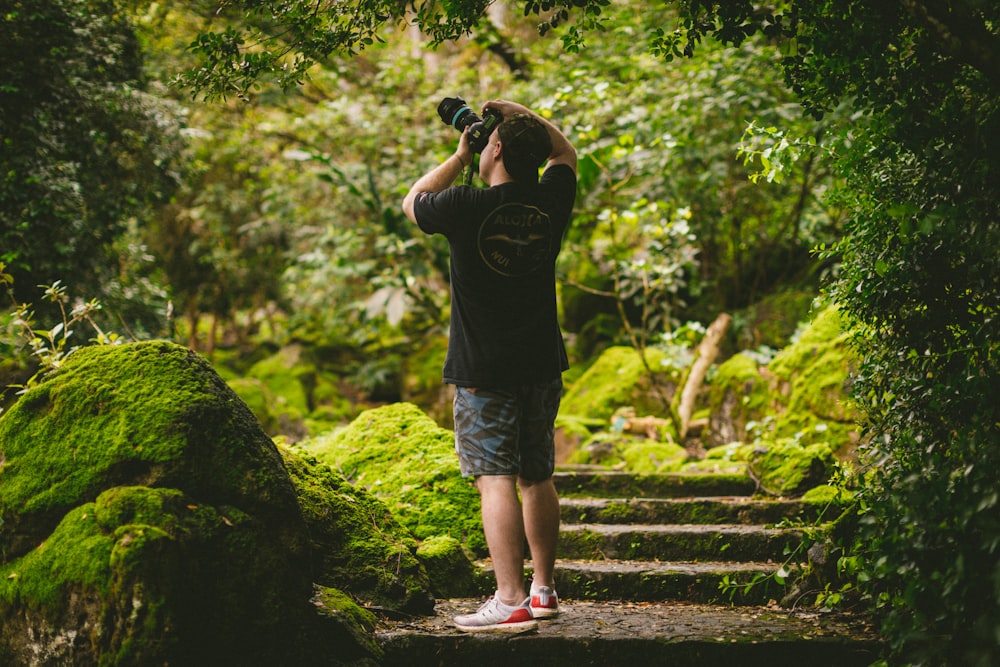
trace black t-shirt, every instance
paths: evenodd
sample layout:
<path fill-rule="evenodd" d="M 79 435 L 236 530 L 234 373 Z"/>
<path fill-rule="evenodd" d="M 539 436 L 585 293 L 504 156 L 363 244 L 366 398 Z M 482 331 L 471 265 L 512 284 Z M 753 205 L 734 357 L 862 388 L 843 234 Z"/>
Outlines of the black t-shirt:
<path fill-rule="evenodd" d="M 413 207 L 419 227 L 428 234 L 441 233 L 449 240 L 452 307 L 449 344 L 444 370 L 444 382 L 461 386 L 502 388 L 556 379 L 569 365 L 557 317 L 555 282 L 555 263 L 570 216 L 576 193 L 576 175 L 567 165 L 555 165 L 545 170 L 538 184 L 506 183 L 485 189 L 459 185 L 440 192 L 419 194 Z"/>

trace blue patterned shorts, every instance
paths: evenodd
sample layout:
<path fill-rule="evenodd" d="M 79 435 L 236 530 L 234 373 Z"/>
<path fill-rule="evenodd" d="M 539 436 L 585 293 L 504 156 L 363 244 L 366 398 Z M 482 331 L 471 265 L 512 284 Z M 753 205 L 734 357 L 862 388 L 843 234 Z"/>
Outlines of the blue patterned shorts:
<path fill-rule="evenodd" d="M 559 408 L 563 385 L 560 377 L 550 382 L 523 386 L 510 390 L 456 387 L 454 402 L 455 441 L 462 475 L 468 477 L 487 475 L 516 475 L 530 481 L 543 481 L 551 477 L 554 469 L 554 422 Z"/>

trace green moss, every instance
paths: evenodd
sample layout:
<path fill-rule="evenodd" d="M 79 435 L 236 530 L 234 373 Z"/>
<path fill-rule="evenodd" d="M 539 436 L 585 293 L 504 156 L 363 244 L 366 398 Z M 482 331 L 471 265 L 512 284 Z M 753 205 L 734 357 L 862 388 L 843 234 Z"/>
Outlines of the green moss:
<path fill-rule="evenodd" d="M 598 431 L 589 437 L 575 450 L 569 455 L 567 463 L 575 465 L 595 465 L 611 467 L 622 463 L 620 451 L 629 440 L 628 436 L 619 432 Z"/>
<path fill-rule="evenodd" d="M 828 307 L 818 313 L 813 321 L 803 332 L 799 340 L 781 351 L 769 364 L 769 371 L 774 375 L 776 388 L 783 397 L 785 409 L 776 416 L 775 433 L 777 437 L 799 437 L 808 442 L 833 442 L 837 449 L 843 449 L 857 440 L 856 430 L 857 412 L 850 399 L 851 385 L 850 377 L 855 365 L 855 358 L 849 344 L 849 333 L 844 330 L 842 318 L 837 307 Z"/>
<path fill-rule="evenodd" d="M 247 378 L 259 380 L 266 386 L 272 398 L 270 410 L 283 425 L 279 428 L 287 429 L 286 424 L 300 422 L 312 409 L 312 394 L 316 384 L 316 375 L 315 364 L 308 358 L 300 345 L 291 345 L 283 348 L 276 353 L 252 365 L 246 374 Z"/>
<path fill-rule="evenodd" d="M 296 489 L 312 545 L 312 569 L 316 583 L 344 590 L 369 605 L 426 614 L 433 606 L 428 576 L 416 556 L 417 541 L 397 520 L 387 506 L 372 494 L 347 482 L 343 476 L 301 449 L 281 447 L 281 452 Z"/>
<path fill-rule="evenodd" d="M 183 347 L 164 342 L 84 347 L 70 355 L 64 366 L 26 394 L 0 418 L 0 530 L 5 572 L 0 617 L 5 618 L 0 644 L 31 631 L 50 638 L 84 623 L 94 634 L 93 641 L 83 640 L 96 664 L 184 662 L 179 656 L 211 637 L 211 649 L 199 648 L 203 655 L 226 653 L 236 656 L 257 652 L 301 620 L 302 602 L 312 588 L 305 559 L 305 533 L 293 487 L 276 450 L 248 408 L 205 360 Z M 40 611 L 29 618 L 11 612 L 21 607 Z"/>
<path fill-rule="evenodd" d="M 765 490 L 780 495 L 799 495 L 811 488 L 827 482 L 835 469 L 836 463 L 832 448 L 826 443 L 803 444 L 791 439 L 783 439 L 772 442 L 763 442 L 755 445 L 748 458 L 751 469 Z"/>
<path fill-rule="evenodd" d="M 631 347 L 609 347 L 566 392 L 560 408 L 560 415 L 577 415 L 600 419 L 609 419 L 618 408 L 628 406 L 633 407 L 639 416 L 669 414 L 669 401 L 676 389 L 679 373 L 670 363 L 664 352 L 650 347 L 646 352 L 646 361 L 655 374 L 655 382 L 663 394 L 662 398 L 658 395 L 637 351 Z"/>
<path fill-rule="evenodd" d="M 261 628 L 280 625 L 296 606 L 283 599 L 286 589 L 294 595 L 296 588 L 278 567 L 287 552 L 260 539 L 260 524 L 233 507 L 223 511 L 197 503 L 175 488 L 115 487 L 99 495 L 96 501 L 70 510 L 41 546 L 0 568 L 0 616 L 9 618 L 10 609 L 31 610 L 51 628 L 77 628 L 82 626 L 94 635 L 89 640 L 101 656 L 99 664 L 153 664 L 180 657 L 210 636 L 223 653 L 230 653 Z"/>
<path fill-rule="evenodd" d="M 748 453 L 750 449 L 747 445 L 737 442 L 712 448 L 706 451 L 705 460 L 735 461 L 746 461 Z"/>
<path fill-rule="evenodd" d="M 569 455 L 568 464 L 598 465 L 629 472 L 644 473 L 657 473 L 678 471 L 688 457 L 685 449 L 671 442 L 647 439 L 620 432 L 597 432 L 581 446 Z"/>
<path fill-rule="evenodd" d="M 793 438 L 802 443 L 832 443 L 840 456 L 847 459 L 858 438 L 855 407 L 850 403 L 850 380 L 854 359 L 840 314 L 835 307 L 827 307 L 818 311 L 796 341 L 782 350 L 767 364 L 762 366 L 749 354 L 743 353 L 735 355 L 719 366 L 711 381 L 707 401 L 710 410 L 709 429 L 705 438 L 710 447 L 735 441 Z"/>
<path fill-rule="evenodd" d="M 806 503 L 821 505 L 826 505 L 831 503 L 840 504 L 844 504 L 850 500 L 850 492 L 840 487 L 825 484 L 811 488 L 803 494 L 801 500 Z"/>
<path fill-rule="evenodd" d="M 347 651 L 340 655 L 336 664 L 367 664 L 364 659 L 381 657 L 382 652 L 374 636 L 377 619 L 374 614 L 356 604 L 350 596 L 341 591 L 331 587 L 317 586 L 313 601 L 320 613 L 333 621 L 338 632 L 347 636 L 350 641 L 338 641 L 332 642 L 341 651 Z M 360 647 L 361 650 L 353 649 L 352 645 Z"/>
<path fill-rule="evenodd" d="M 446 534 L 460 541 L 476 555 L 485 554 L 485 542 L 480 523 L 478 493 L 470 481 L 461 477 L 454 449 L 454 433 L 440 427 L 416 406 L 409 403 L 399 403 L 363 412 L 347 427 L 300 442 L 301 447 L 343 474 L 351 482 L 366 489 L 385 503 L 408 529 L 420 540 Z"/>
<path fill-rule="evenodd" d="M 691 473 L 739 474 L 747 471 L 747 458 L 754 447 L 738 442 L 735 442 L 711 448 L 706 451 L 703 459 L 687 461 L 681 468 L 680 472 Z"/>
<path fill-rule="evenodd" d="M 563 432 L 566 437 L 576 441 L 584 441 L 589 438 L 592 432 L 608 425 L 607 420 L 595 419 L 577 415 L 565 414 L 559 414 L 555 421 L 555 427 Z"/>
<path fill-rule="evenodd" d="M 9 562 L 0 569 L 0 599 L 5 607 L 19 607 L 31 610 L 45 610 L 51 621 L 58 620 L 66 610 L 67 592 L 74 589 L 88 591 L 93 595 L 102 596 L 108 594 L 110 575 L 110 557 L 114 541 L 111 536 L 102 531 L 95 518 L 94 504 L 87 504 L 70 511 L 49 538 L 22 558 Z"/>
<path fill-rule="evenodd" d="M 687 454 L 683 447 L 673 443 L 643 440 L 631 444 L 624 448 L 622 454 L 626 470 L 641 473 L 657 473 L 678 471 L 686 460 Z"/>
<path fill-rule="evenodd" d="M 376 626 L 377 618 L 373 613 L 359 606 L 345 593 L 336 589 L 328 587 L 320 587 L 317 591 L 314 599 L 329 613 L 344 615 L 350 619 L 351 623 L 368 632 L 372 632 Z"/>
<path fill-rule="evenodd" d="M 452 537 L 443 535 L 430 538 L 422 543 L 417 551 L 417 555 L 427 571 L 435 597 L 444 598 L 468 597 L 476 595 L 475 567 L 458 540 Z"/>
<path fill-rule="evenodd" d="M 295 495 L 275 449 L 248 408 L 205 360 L 183 347 L 162 341 L 115 346 L 90 346 L 73 353 L 63 368 L 29 391 L 0 418 L 0 442 L 4 463 L 0 471 L 0 533 L 9 557 L 19 556 L 43 541 L 68 510 L 95 499 L 104 489 L 124 485 L 158 486 L 184 489 L 188 494 L 242 507 L 295 510 Z"/>
<path fill-rule="evenodd" d="M 712 384 L 712 404 L 718 404 L 721 400 L 721 394 L 726 391 L 735 391 L 739 397 L 740 409 L 750 415 L 758 416 L 770 407 L 770 394 L 766 383 L 761 376 L 757 362 L 747 354 L 736 354 L 728 359 L 717 368 Z"/>
<path fill-rule="evenodd" d="M 720 365 L 715 372 L 707 391 L 707 400 L 709 412 L 709 429 L 705 439 L 709 446 L 717 446 L 746 439 L 748 426 L 763 419 L 777 408 L 773 401 L 771 387 L 756 361 L 747 354 L 736 354 Z"/>

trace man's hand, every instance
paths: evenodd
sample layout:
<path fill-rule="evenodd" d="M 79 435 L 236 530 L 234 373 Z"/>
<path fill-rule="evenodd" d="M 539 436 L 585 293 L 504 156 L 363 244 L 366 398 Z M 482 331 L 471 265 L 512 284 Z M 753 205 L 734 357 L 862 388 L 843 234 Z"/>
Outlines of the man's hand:
<path fill-rule="evenodd" d="M 484 109 L 491 108 L 500 112 L 505 119 L 510 115 L 519 113 L 526 114 L 538 120 L 546 129 L 552 143 L 552 152 L 548 157 L 548 167 L 557 164 L 565 164 L 576 172 L 577 166 L 577 157 L 575 149 L 563 133 L 550 122 L 521 104 L 506 100 L 497 99 L 488 101 L 484 105 Z"/>
<path fill-rule="evenodd" d="M 497 99 L 487 101 L 483 106 L 484 111 L 489 108 L 499 111 L 505 119 L 511 115 L 518 113 L 522 113 L 530 115 L 535 115 L 526 107 L 518 103 L 506 100 Z"/>
<path fill-rule="evenodd" d="M 471 164 L 474 158 L 474 155 L 469 144 L 468 133 L 468 125 L 463 130 L 460 138 L 458 147 L 455 153 L 455 155 L 466 167 Z"/>

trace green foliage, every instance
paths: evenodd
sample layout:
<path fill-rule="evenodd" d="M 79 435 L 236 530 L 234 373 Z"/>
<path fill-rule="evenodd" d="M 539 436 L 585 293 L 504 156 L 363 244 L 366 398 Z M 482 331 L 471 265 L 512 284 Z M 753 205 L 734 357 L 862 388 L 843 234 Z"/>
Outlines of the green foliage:
<path fill-rule="evenodd" d="M 996 6 L 961 3 L 945 11 L 927 4 L 797 3 L 788 35 L 796 37 L 785 63 L 786 75 L 807 108 L 818 115 L 845 100 L 868 115 L 842 137 L 838 161 L 848 183 L 836 197 L 853 214 L 843 241 L 835 249 L 845 260 L 835 294 L 858 331 L 861 365 L 855 389 L 868 420 L 870 442 L 864 458 L 873 467 L 862 479 L 863 517 L 853 572 L 885 621 L 883 628 L 897 657 L 927 664 L 990 664 L 997 653 L 998 597 L 979 577 L 995 577 L 995 543 L 1000 532 L 988 511 L 996 486 L 996 373 L 998 229 L 997 69 L 984 54 L 996 52 Z M 723 24 L 737 31 L 751 23 L 746 14 L 734 21 L 720 13 L 688 33 L 696 39 Z"/>
<path fill-rule="evenodd" d="M 642 351 L 656 332 L 672 329 L 677 323 L 677 314 L 684 303 L 680 294 L 689 293 L 688 277 L 696 272 L 694 237 L 689 226 L 690 210 L 665 211 L 662 204 L 640 200 L 623 212 L 605 208 L 597 216 L 597 224 L 587 246 L 593 263 L 610 271 L 613 281 L 612 294 L 629 339 L 635 349 Z M 627 310 L 638 311 L 636 327 L 632 327 L 630 314 Z"/>
<path fill-rule="evenodd" d="M 86 323 L 96 334 L 90 341 L 97 344 L 117 344 L 123 341 L 117 333 L 105 333 L 95 319 L 95 314 L 101 309 L 101 305 L 95 298 L 87 302 L 77 301 L 68 312 L 69 298 L 67 288 L 58 281 L 45 288 L 43 299 L 56 306 L 62 319 L 49 329 L 40 328 L 35 321 L 35 314 L 30 304 L 19 303 L 15 300 L 12 288 L 13 276 L 4 272 L 5 264 L 0 261 L 0 284 L 15 305 L 8 326 L 9 338 L 0 336 L 0 349 L 7 349 L 15 362 L 36 370 L 23 384 L 11 384 L 0 388 L 0 398 L 9 389 L 17 389 L 20 394 L 36 384 L 47 374 L 60 368 L 68 356 L 81 345 L 70 341 L 76 325 Z M 31 354 L 29 359 L 21 358 L 25 352 Z"/>
<path fill-rule="evenodd" d="M 783 90 L 773 57 L 759 45 L 747 44 L 737 51 L 706 46 L 698 61 L 667 69 L 643 51 L 642 30 L 677 19 L 668 8 L 576 2 L 525 4 L 527 15 L 549 4 L 547 16 L 578 37 L 600 24 L 603 37 L 581 49 L 573 61 L 572 86 L 566 85 L 565 63 L 549 55 L 549 41 L 539 39 L 529 19 L 497 18 L 487 24 L 475 3 L 449 3 L 443 6 L 421 5 L 413 18 L 435 45 L 439 30 L 451 25 L 459 35 L 475 23 L 476 41 L 439 49 L 455 66 L 441 73 L 409 54 L 414 45 L 392 30 L 396 15 L 386 10 L 381 38 L 354 55 L 351 67 L 335 58 L 312 70 L 302 92 L 320 105 L 291 102 L 301 111 L 281 128 L 280 137 L 292 140 L 290 154 L 332 190 L 297 196 L 300 224 L 293 238 L 288 309 L 322 331 L 348 331 L 364 345 L 387 342 L 381 320 L 403 325 L 406 337 L 414 335 L 408 314 L 424 322 L 441 319 L 441 291 L 446 269 L 443 247 L 399 224 L 399 188 L 446 155 L 456 138 L 432 113 L 442 91 L 474 89 L 480 98 L 507 96 L 527 101 L 567 129 L 580 154 L 580 200 L 561 268 L 570 283 L 591 291 L 584 299 L 564 289 L 569 304 L 566 321 L 571 331 L 591 327 L 596 335 L 620 342 L 617 321 L 607 330 L 592 324 L 595 307 L 620 319 L 619 302 L 637 333 L 655 329 L 655 320 L 711 319 L 718 311 L 747 304 L 772 285 L 812 265 L 806 249 L 816 240 L 831 242 L 837 227 L 812 194 L 830 178 L 819 159 L 794 165 L 783 183 L 765 193 L 746 184 L 746 171 L 733 161 L 733 147 L 751 117 L 772 124 L 793 124 L 804 136 L 822 132 L 821 124 L 798 122 L 789 94 Z M 608 216 L 639 216 L 655 228 L 660 214 L 673 225 L 684 217 L 688 232 L 670 237 L 650 233 L 616 238 L 613 256 L 589 244 Z M 339 14 L 368 7 L 366 3 L 339 3 L 312 22 L 290 31 L 301 42 L 337 23 Z M 513 39 L 521 45 L 523 69 L 505 71 L 487 49 Z M 297 25 L 302 9 L 296 2 L 273 8 L 274 25 Z M 253 98 L 255 105 L 273 95 L 265 85 Z M 233 7 L 253 18 L 261 6 Z M 530 66 L 534 80 L 515 80 Z M 660 213 L 650 213 L 647 202 L 658 202 Z M 673 91 L 666 104 L 663 89 Z"/>
<path fill-rule="evenodd" d="M 0 254 L 14 278 L 17 301 L 39 303 L 38 284 L 50 285 L 59 279 L 116 306 L 128 326 L 154 331 L 162 328 L 162 315 L 141 300 L 149 294 L 120 279 L 121 273 L 149 268 L 141 253 L 124 252 L 114 245 L 133 220 L 149 221 L 152 208 L 166 201 L 179 184 L 180 108 L 143 90 L 142 57 L 130 19 L 115 1 L 41 0 L 27 4 L 19 3 L 4 10 L 4 39 L 0 41 L 0 58 L 5 64 L 0 82 Z"/>
<path fill-rule="evenodd" d="M 515 3 L 527 18 L 500 18 L 480 0 L 403 6 L 379 1 L 281 2 L 196 3 L 220 28 L 198 39 L 192 17 L 161 8 L 148 14 L 171 18 L 145 44 L 195 43 L 186 55 L 157 58 L 154 77 L 170 78 L 169 63 L 190 67 L 188 81 L 210 95 L 246 96 L 254 111 L 194 110 L 194 126 L 220 135 L 194 146 L 194 178 L 158 231 L 140 239 L 121 234 L 129 217 L 148 222 L 147 207 L 170 193 L 177 182 L 176 106 L 137 92 L 138 42 L 116 4 L 47 0 L 11 13 L 12 38 L 0 45 L 7 67 L 0 97 L 5 155 L 0 250 L 23 288 L 64 280 L 94 294 L 100 265 L 142 276 L 156 295 L 146 255 L 179 259 L 169 274 L 182 313 L 210 312 L 231 324 L 243 310 L 251 335 L 261 313 L 287 310 L 290 326 L 277 333 L 359 350 L 354 369 L 391 380 L 405 351 L 439 335 L 446 316 L 444 250 L 402 226 L 397 202 L 408 183 L 447 154 L 457 138 L 432 113 L 438 99 L 457 90 L 472 98 L 517 97 L 559 121 L 580 149 L 580 199 L 562 263 L 565 321 L 591 351 L 621 340 L 614 273 L 589 253 L 603 213 L 627 218 L 636 202 L 661 202 L 665 211 L 686 211 L 699 266 L 668 275 L 677 292 L 635 290 L 625 307 L 628 324 L 643 323 L 643 307 L 662 295 L 655 313 L 679 320 L 709 320 L 719 311 L 749 306 L 778 285 L 816 286 L 819 268 L 837 269 L 835 296 L 855 333 L 861 363 L 854 387 L 868 423 L 867 472 L 861 480 L 864 515 L 857 552 L 846 556 L 865 596 L 885 615 L 885 632 L 899 656 L 911 648 L 932 664 L 956 655 L 967 664 L 988 664 L 997 651 L 998 598 L 981 579 L 994 569 L 996 461 L 997 325 L 999 94 L 996 3 L 877 3 L 840 0 L 783 3 L 768 11 L 749 1 L 620 3 L 593 0 Z M 634 280 L 661 275 L 635 263 L 651 250 L 643 234 L 616 249 L 619 273 Z M 444 68 L 399 53 L 437 44 Z M 396 28 L 411 18 L 430 39 L 410 42 Z M 516 70 L 495 56 L 511 43 L 519 46 Z M 559 36 L 574 59 L 551 57 L 551 35 Z M 797 432 L 817 437 L 813 423 L 794 423 Z M 49 268 L 87 271 L 87 282 Z M 281 97 L 269 84 L 302 86 Z M 108 261 L 107 248 L 130 249 Z M 751 162 L 733 160 L 736 145 Z M 834 378 L 834 364 L 816 370 Z M 125 295 L 137 282 L 115 287 Z"/>
<path fill-rule="evenodd" d="M 843 164 L 851 191 L 843 194 L 854 213 L 841 249 L 846 264 L 835 294 L 857 326 L 861 363 L 855 391 L 869 423 L 869 442 L 864 459 L 871 468 L 862 479 L 863 514 L 857 550 L 861 587 L 883 615 L 885 632 L 899 658 L 933 664 L 989 665 L 1000 652 L 996 549 L 1000 528 L 993 508 L 998 484 L 998 358 L 1000 291 L 995 272 L 1000 263 L 1000 174 L 998 170 L 1000 111 L 996 68 L 978 60 L 978 47 L 997 50 L 997 6 L 961 4 L 950 14 L 907 15 L 900 7 L 865 7 L 871 15 L 859 25 L 880 27 L 858 31 L 858 16 L 851 17 L 851 28 L 816 36 L 816 56 L 798 71 L 826 95 L 850 92 L 872 113 L 864 136 L 857 137 Z"/>
<path fill-rule="evenodd" d="M 222 11 L 210 4 L 203 10 L 225 19 L 222 28 L 201 32 L 189 47 L 197 56 L 199 63 L 179 76 L 180 84 L 209 99 L 224 98 L 232 95 L 245 98 L 267 81 L 287 90 L 306 81 L 317 63 L 324 63 L 337 56 L 351 56 L 384 42 L 388 26 L 400 27 L 411 21 L 429 37 L 431 47 L 472 34 L 484 21 L 487 8 L 493 3 L 483 0 L 442 3 L 426 0 L 408 5 L 386 0 L 356 0 L 349 2 L 298 0 L 276 3 L 253 0 L 239 0 L 223 4 Z M 567 23 L 573 13 L 578 18 L 562 38 L 566 51 L 577 52 L 584 44 L 583 32 L 603 29 L 602 9 L 610 5 L 610 0 L 532 1 L 524 2 L 524 15 L 544 16 L 536 29 L 542 35 Z"/>

